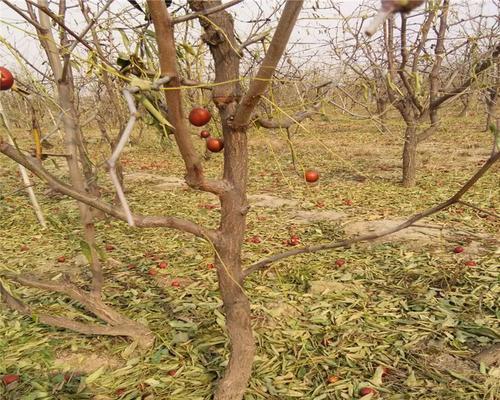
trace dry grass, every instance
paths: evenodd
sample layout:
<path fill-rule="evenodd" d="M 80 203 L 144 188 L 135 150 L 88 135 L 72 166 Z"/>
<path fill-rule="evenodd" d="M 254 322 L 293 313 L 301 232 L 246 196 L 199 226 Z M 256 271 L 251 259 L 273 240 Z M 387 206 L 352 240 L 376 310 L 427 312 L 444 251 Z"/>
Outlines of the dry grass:
<path fill-rule="evenodd" d="M 472 354 L 498 340 L 498 257 L 494 258 L 498 243 L 498 220 L 459 205 L 427 222 L 457 232 L 454 236 L 427 244 L 383 243 L 286 259 L 265 273 L 251 277 L 246 286 L 252 304 L 258 349 L 253 376 L 245 399 L 357 399 L 360 386 L 374 385 L 384 399 L 493 399 L 498 393 L 498 368 L 482 369 L 470 362 Z M 5 399 L 137 399 L 207 399 L 224 368 L 228 352 L 214 270 L 207 268 L 213 256 L 207 243 L 177 232 L 156 229 L 132 230 L 122 223 L 102 220 L 98 225 L 100 243 L 112 243 L 117 248 L 108 253 L 105 292 L 107 301 L 130 316 L 147 323 L 157 335 L 156 347 L 146 354 L 139 354 L 125 339 L 84 336 L 47 327 L 2 308 L 0 314 L 0 373 L 20 373 L 21 383 L 7 392 L 2 385 L 0 393 Z M 299 202 L 296 209 L 251 209 L 248 221 L 248 238 L 258 234 L 262 243 L 245 243 L 244 260 L 248 264 L 287 247 L 282 242 L 295 232 L 305 245 L 343 237 L 344 222 L 401 218 L 441 201 L 458 189 L 490 152 L 491 137 L 481 131 L 483 120 L 448 117 L 438 135 L 420 148 L 419 187 L 408 190 L 399 185 L 402 142 L 396 120 L 392 121 L 390 134 L 380 134 L 367 122 L 350 120 L 347 116 L 331 115 L 329 121 L 306 122 L 308 132 L 300 131 L 293 140 L 301 167 L 318 169 L 322 175 L 319 185 L 308 186 L 292 169 L 284 132 L 251 131 L 250 194 L 267 193 Z M 44 197 L 41 183 L 36 188 L 51 224 L 47 231 L 40 230 L 23 192 L 11 193 L 20 187 L 14 163 L 0 157 L 1 182 L 0 268 L 16 271 L 43 271 L 54 276 L 63 269 L 74 269 L 74 259 L 79 253 L 79 227 L 75 203 L 70 200 Z M 142 182 L 132 182 L 129 198 L 133 211 L 148 213 L 176 213 L 216 227 L 219 210 L 204 207 L 215 202 L 212 196 L 182 189 L 157 192 Z M 145 171 L 161 175 L 182 177 L 182 164 L 175 148 L 160 149 L 152 132 L 125 155 L 127 171 Z M 26 301 L 57 313 L 92 320 L 64 298 L 12 285 L 11 290 Z M 467 201 L 498 214 L 498 166 L 467 195 Z M 348 221 L 295 226 L 289 222 L 298 209 L 343 211 Z M 64 368 L 55 362 L 62 353 L 67 358 L 93 353 L 109 360 L 93 372 L 74 367 L 68 383 L 64 379 Z M 222 156 L 214 155 L 206 164 L 210 175 L 218 176 Z M 146 272 L 161 259 L 171 264 L 154 279 Z M 379 364 L 392 370 L 382 383 L 371 381 Z M 311 289 L 316 283 L 335 283 L 335 289 L 320 293 Z M 458 256 L 451 251 L 459 243 L 467 250 Z M 476 268 L 463 265 L 469 258 L 477 262 Z M 338 257 L 348 261 L 340 268 L 334 264 Z M 337 383 L 326 382 L 331 374 L 340 377 Z M 62 265 L 55 260 L 62 254 L 69 260 Z M 172 279 L 180 279 L 181 288 L 171 287 Z M 62 174 L 65 168 L 58 169 L 46 163 L 55 173 Z M 157 255 L 157 261 L 143 255 L 148 252 Z M 96 143 L 94 154 L 105 153 Z M 74 275 L 84 282 L 86 273 Z M 101 183 L 110 185 L 105 176 Z"/>

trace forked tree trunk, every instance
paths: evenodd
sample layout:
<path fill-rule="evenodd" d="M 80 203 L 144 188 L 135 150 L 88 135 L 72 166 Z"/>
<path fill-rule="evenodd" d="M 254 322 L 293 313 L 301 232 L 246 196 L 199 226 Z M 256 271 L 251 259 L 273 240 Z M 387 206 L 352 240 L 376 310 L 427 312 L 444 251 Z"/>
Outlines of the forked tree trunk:
<path fill-rule="evenodd" d="M 204 30 L 203 40 L 208 44 L 214 60 L 216 86 L 212 89 L 212 100 L 218 109 L 223 130 L 224 148 L 224 161 L 223 186 L 214 192 L 219 196 L 221 207 L 221 219 L 214 244 L 216 251 L 215 255 L 220 289 L 226 318 L 226 326 L 231 348 L 228 365 L 215 393 L 215 400 L 242 400 L 251 373 L 255 347 L 251 326 L 250 304 L 243 287 L 244 279 L 241 262 L 242 247 L 246 226 L 246 216 L 249 208 L 246 195 L 248 167 L 247 131 L 251 114 L 260 95 L 264 92 L 283 53 L 303 2 L 288 0 L 286 4 L 282 16 L 258 74 L 258 78 L 252 83 L 247 94 L 241 100 L 241 92 L 239 71 L 240 55 L 236 50 L 238 46 L 234 32 L 234 20 L 227 11 L 219 11 L 199 20 Z M 158 42 L 162 74 L 170 76 L 169 86 L 177 88 L 180 82 L 176 66 L 175 47 L 171 17 L 162 2 L 148 1 Z M 188 184 L 194 187 L 205 187 L 191 178 L 198 171 L 197 175 L 203 177 L 202 169 L 194 152 L 185 123 L 180 92 L 172 90 L 165 93 L 170 112 L 169 117 L 176 127 L 175 136 L 187 167 Z M 188 0 L 193 11 L 203 11 L 207 7 L 221 6 L 221 1 Z"/>
<path fill-rule="evenodd" d="M 418 144 L 416 127 L 412 126 L 407 126 L 405 134 L 405 139 L 403 151 L 403 180 L 402 182 L 404 187 L 412 187 L 416 185 L 417 152 L 417 146 Z"/>

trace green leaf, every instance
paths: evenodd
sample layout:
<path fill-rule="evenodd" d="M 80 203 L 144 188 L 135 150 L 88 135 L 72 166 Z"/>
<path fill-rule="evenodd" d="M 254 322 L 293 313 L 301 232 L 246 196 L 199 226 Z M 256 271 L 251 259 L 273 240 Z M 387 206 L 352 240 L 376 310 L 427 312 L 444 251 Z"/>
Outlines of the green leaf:
<path fill-rule="evenodd" d="M 181 45 L 186 52 L 194 56 L 196 56 L 196 52 L 192 46 L 190 44 L 186 43 L 182 43 Z"/>
<path fill-rule="evenodd" d="M 414 371 L 411 371 L 408 377 L 405 382 L 406 385 L 410 387 L 418 387 L 420 384 L 417 380 L 415 376 Z"/>
<path fill-rule="evenodd" d="M 123 29 L 119 28 L 118 27 L 118 32 L 120 33 L 122 40 L 122 41 L 124 45 L 127 49 L 128 51 L 130 48 L 130 42 L 128 38 Z"/>
<path fill-rule="evenodd" d="M 106 368 L 104 367 L 106 366 L 103 366 L 101 367 L 88 376 L 87 376 L 85 380 L 86 384 L 89 384 L 93 382 L 101 376 L 104 372 Z"/>
<path fill-rule="evenodd" d="M 89 264 L 92 265 L 93 260 L 92 255 L 91 247 L 90 246 L 86 241 L 80 240 L 80 247 L 82 252 L 86 258 Z"/>
<path fill-rule="evenodd" d="M 160 124 L 165 125 L 171 128 L 171 129 L 175 129 L 161 113 L 146 97 L 142 97 L 140 100 L 143 105 L 148 111 Z"/>

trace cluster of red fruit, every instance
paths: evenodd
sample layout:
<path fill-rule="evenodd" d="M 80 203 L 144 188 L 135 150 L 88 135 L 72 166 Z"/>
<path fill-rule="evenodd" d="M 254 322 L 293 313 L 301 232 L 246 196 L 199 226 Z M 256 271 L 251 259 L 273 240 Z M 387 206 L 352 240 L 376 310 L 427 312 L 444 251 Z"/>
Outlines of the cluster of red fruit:
<path fill-rule="evenodd" d="M 206 125 L 211 119 L 211 115 L 210 111 L 205 108 L 201 107 L 197 107 L 192 109 L 189 115 L 189 120 L 192 125 L 199 127 Z M 212 137 L 208 130 L 202 130 L 199 134 L 201 138 L 206 140 L 206 146 L 209 151 L 214 152 L 220 152 L 224 146 L 224 142 L 222 138 L 218 138 Z M 319 173 L 315 170 L 306 170 L 304 176 L 306 182 L 311 183 L 318 181 L 319 177 Z"/>
<path fill-rule="evenodd" d="M 201 107 L 197 107 L 192 109 L 189 115 L 189 120 L 192 125 L 199 127 L 206 125 L 211 119 L 211 115 L 210 111 Z M 219 152 L 224 148 L 224 143 L 222 138 L 217 138 L 211 137 L 210 131 L 205 130 L 200 131 L 200 137 L 206 140 L 206 146 L 209 151 L 214 152 Z"/>

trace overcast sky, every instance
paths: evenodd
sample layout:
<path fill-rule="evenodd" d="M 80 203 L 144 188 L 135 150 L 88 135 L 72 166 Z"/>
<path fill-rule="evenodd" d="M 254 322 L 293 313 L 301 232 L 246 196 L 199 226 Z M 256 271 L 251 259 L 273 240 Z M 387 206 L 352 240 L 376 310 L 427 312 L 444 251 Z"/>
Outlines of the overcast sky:
<path fill-rule="evenodd" d="M 308 59 L 312 53 L 319 57 L 326 52 L 327 30 L 334 30 L 339 24 L 339 15 L 329 8 L 330 0 L 306 0 L 304 9 L 290 41 L 289 51 L 297 58 L 303 57 Z M 35 65 L 40 66 L 45 59 L 36 40 L 29 36 L 34 30 L 25 23 L 23 19 L 0 0 L 0 35 L 2 40 L 6 40 Z M 253 20 L 258 14 L 260 8 L 264 9 L 264 15 L 269 15 L 273 7 L 280 2 L 269 0 L 243 0 L 245 1 L 230 9 L 236 20 L 236 29 L 242 39 L 246 37 L 250 28 L 248 21 Z M 130 15 L 137 22 L 126 20 L 129 25 L 142 24 L 145 18 L 136 10 L 132 8 L 126 0 L 115 0 L 111 8 L 113 15 Z M 475 1 L 466 1 L 470 6 L 473 12 L 478 12 L 482 8 L 484 13 L 498 16 L 499 11 L 494 0 L 479 0 Z M 8 48 L 0 43 L 0 64 L 5 65 L 15 70 L 19 69 L 18 63 Z M 68 25 L 76 32 L 81 31 L 85 25 L 77 7 L 69 12 L 67 20 Z M 341 2 L 333 0 L 337 4 L 341 4 L 342 13 L 347 17 L 363 2 L 357 0 L 345 1 Z M 103 4 L 105 0 L 87 0 L 93 10 L 96 10 L 98 4 Z M 373 8 L 366 11 L 367 16 L 373 15 L 375 8 L 379 2 L 375 0 L 371 2 Z M 24 0 L 9 0 L 21 8 L 25 8 Z M 272 29 L 275 25 L 276 19 L 274 18 L 264 27 Z M 171 10 L 176 10 L 176 5 L 186 3 L 182 0 L 175 0 Z M 121 41 L 119 35 L 115 31 L 114 36 L 118 45 Z M 68 0 L 68 5 L 77 5 L 77 0 Z M 145 0 L 139 0 L 140 5 L 144 5 Z M 114 26 L 124 26 L 117 22 Z M 83 57 L 86 52 L 81 52 Z M 198 26 L 196 21 L 194 26 Z"/>

